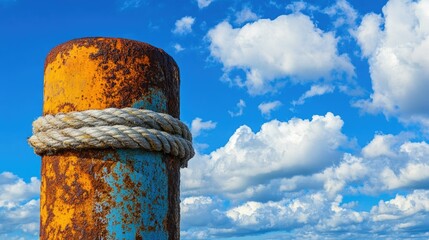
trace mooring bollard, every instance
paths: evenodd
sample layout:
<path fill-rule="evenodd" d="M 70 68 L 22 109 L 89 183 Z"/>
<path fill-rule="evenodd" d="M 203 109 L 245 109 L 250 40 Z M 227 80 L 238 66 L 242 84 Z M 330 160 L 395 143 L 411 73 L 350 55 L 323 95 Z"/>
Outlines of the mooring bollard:
<path fill-rule="evenodd" d="M 84 120 L 83 127 L 70 118 L 77 116 L 67 114 L 89 110 L 101 110 L 111 108 L 122 109 L 127 107 L 151 110 L 155 112 L 168 114 L 175 118 L 179 119 L 179 70 L 174 60 L 162 50 L 141 42 L 131 40 L 111 38 L 84 38 L 70 41 L 56 47 L 49 53 L 45 65 L 43 114 L 49 122 L 48 116 L 63 113 L 61 119 L 68 122 L 63 126 L 55 125 L 51 130 L 33 125 L 36 133 L 28 140 L 42 156 L 41 185 L 41 210 L 40 239 L 180 239 L 180 200 L 179 195 L 180 169 L 193 154 L 190 135 L 184 147 L 179 144 L 179 140 L 183 142 L 176 132 L 168 134 L 168 129 L 147 130 L 134 127 L 135 122 L 119 114 L 115 121 L 129 121 L 130 126 L 116 127 L 121 124 L 114 123 L 115 130 L 106 130 L 110 137 L 100 136 L 100 140 L 88 140 L 91 136 L 100 135 L 100 129 L 106 129 L 92 116 Z M 116 132 L 124 128 L 128 131 L 133 131 L 131 135 L 124 137 L 132 147 L 124 148 L 118 146 Z M 38 149 L 37 141 L 45 140 L 50 133 L 50 141 L 54 142 L 50 149 Z M 83 142 L 87 144 L 113 144 L 112 147 L 82 147 Z M 144 126 L 155 126 L 154 119 L 142 119 Z M 73 143 L 69 138 L 78 134 L 73 131 L 78 127 L 80 138 Z M 140 143 L 134 138 L 137 130 L 145 138 Z M 154 149 L 150 152 L 136 145 Z M 188 151 L 187 156 L 180 155 L 180 151 Z M 152 131 L 158 134 L 158 138 L 151 136 Z M 165 141 L 172 140 L 171 146 Z M 171 140 L 169 134 L 176 138 Z"/>

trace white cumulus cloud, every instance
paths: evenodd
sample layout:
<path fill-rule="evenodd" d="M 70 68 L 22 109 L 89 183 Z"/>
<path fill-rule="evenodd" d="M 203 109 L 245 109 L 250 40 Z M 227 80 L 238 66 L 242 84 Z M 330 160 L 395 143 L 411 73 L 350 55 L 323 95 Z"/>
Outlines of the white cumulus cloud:
<path fill-rule="evenodd" d="M 373 92 L 369 99 L 359 101 L 355 105 L 370 113 L 382 112 L 387 116 L 394 116 L 407 123 L 412 122 L 419 123 L 425 126 L 429 126 L 429 103 L 426 91 L 429 87 L 429 67 L 429 55 L 425 53 L 429 52 L 429 0 L 410 1 L 406 0 L 390 0 L 383 8 L 383 15 L 377 15 L 373 13 L 365 15 L 360 25 L 355 32 L 356 38 L 362 50 L 362 55 L 368 58 Z"/>
<path fill-rule="evenodd" d="M 429 189 L 429 145 L 425 142 L 411 142 L 408 138 L 407 134 L 394 135 L 388 134 L 387 135 L 377 134 L 369 144 L 362 149 L 362 153 L 365 165 L 370 172 L 366 185 L 368 192 L 375 191 L 401 189 Z"/>
<path fill-rule="evenodd" d="M 7 207 L 5 208 L 15 207 L 22 201 L 39 194 L 40 190 L 40 182 L 36 177 L 31 178 L 30 183 L 26 183 L 20 178 L 12 173 L 8 172 L 4 172 L 0 174 L 0 207 Z"/>
<path fill-rule="evenodd" d="M 343 161 L 337 166 L 330 167 L 325 170 L 320 174 L 316 174 L 314 179 L 322 179 L 326 193 L 330 195 L 330 196 L 334 196 L 342 191 L 346 187 L 351 183 L 361 181 L 369 174 L 369 170 L 364 161 L 360 158 L 358 158 L 348 154 L 343 156 Z"/>
<path fill-rule="evenodd" d="M 328 113 L 324 116 L 314 116 L 311 120 L 293 119 L 287 122 L 271 121 L 264 124 L 259 132 L 253 132 L 249 127 L 243 126 L 237 129 L 226 145 L 208 154 L 199 154 L 191 161 L 188 168 L 182 171 L 182 189 L 184 216 L 183 239 L 204 239 L 250 235 L 266 232 L 283 231 L 274 239 L 287 239 L 296 237 L 302 239 L 323 236 L 329 239 L 361 239 L 379 236 L 402 238 L 412 236 L 419 239 L 428 238 L 429 216 L 429 144 L 425 142 L 414 142 L 409 140 L 414 136 L 408 133 L 401 133 L 397 135 L 376 133 L 371 141 L 356 155 L 341 152 L 348 138 L 341 133 L 343 123 L 340 117 Z M 378 196 L 401 189 L 401 194 L 386 199 L 382 197 L 375 203 L 361 201 L 361 196 L 367 195 Z M 271 236 L 261 236 L 257 239 L 270 239 Z M 357 200 L 343 200 L 355 196 Z"/>
<path fill-rule="evenodd" d="M 380 201 L 378 206 L 374 206 L 371 210 L 371 214 L 374 221 L 395 220 L 411 216 L 416 216 L 417 213 L 422 212 L 429 212 L 429 191 L 415 190 L 410 194 L 406 196 L 401 195 L 397 194 L 395 198 L 388 201 Z M 428 219 L 428 216 L 425 217 Z M 428 223 L 425 224 L 428 225 Z"/>
<path fill-rule="evenodd" d="M 399 148 L 398 155 L 400 154 L 402 160 L 401 164 L 395 164 L 390 167 L 385 167 L 381 173 L 381 177 L 382 181 L 388 189 L 409 188 L 420 188 L 429 189 L 429 145 L 425 142 L 404 142 Z"/>
<path fill-rule="evenodd" d="M 369 144 L 365 146 L 362 150 L 362 153 L 364 157 L 373 158 L 382 156 L 393 157 L 397 154 L 393 150 L 394 145 L 397 145 L 399 139 L 395 136 L 390 134 L 386 135 L 376 134 Z"/>
<path fill-rule="evenodd" d="M 371 13 L 364 16 L 360 25 L 355 33 L 358 43 L 360 46 L 362 53 L 363 57 L 369 57 L 373 53 L 374 53 L 378 46 L 382 37 L 382 31 L 380 28 L 383 20 L 381 16 L 373 13 Z"/>
<path fill-rule="evenodd" d="M 195 189 L 203 188 L 208 192 L 213 192 L 232 195 L 245 192 L 247 188 L 252 186 L 256 183 L 267 183 L 271 180 L 284 177 L 312 174 L 325 168 L 334 162 L 338 162 L 342 158 L 337 150 L 346 141 L 346 137 L 341 133 L 343 122 L 339 116 L 328 113 L 324 116 L 315 116 L 310 120 L 296 118 L 286 122 L 282 122 L 275 120 L 263 124 L 260 131 L 255 133 L 247 126 L 240 126 L 229 140 L 227 144 L 208 155 L 197 155 L 190 163 L 189 168 L 181 172 L 184 177 L 182 188 L 190 193 Z"/>
<path fill-rule="evenodd" d="M 220 222 L 224 219 L 220 211 L 218 210 L 221 206 L 221 201 L 205 196 L 194 196 L 190 197 L 184 198 L 181 202 L 180 206 L 183 217 L 181 218 L 182 226 L 186 228 L 191 226 L 194 227 L 211 227 Z M 220 218 L 216 220 L 216 216 Z M 208 222 L 211 226 L 208 226 Z"/>
<path fill-rule="evenodd" d="M 210 225 L 204 228 L 193 228 L 189 226 L 184 227 L 182 235 L 183 239 L 206 239 L 230 236 L 240 236 L 268 231 L 284 231 L 274 239 L 321 239 L 316 236 L 323 236 L 323 239 L 371 239 L 375 236 L 380 236 L 398 238 L 409 237 L 411 233 L 416 239 L 427 239 L 426 229 L 429 225 L 429 191 L 417 190 L 405 195 L 400 195 L 388 200 L 382 200 L 368 211 L 361 211 L 353 210 L 355 203 L 345 203 L 341 194 L 331 197 L 320 191 L 302 195 L 286 197 L 282 200 L 265 202 L 251 201 L 236 205 L 225 211 L 217 210 L 211 210 L 209 215 L 213 218 L 222 219 L 224 222 L 218 222 L 219 226 Z M 202 208 L 212 204 L 205 201 L 194 201 L 194 209 Z M 272 237 L 260 237 L 254 239 L 272 239 Z M 209 223 L 214 222 L 208 218 Z M 291 236 L 287 233 L 292 231 Z"/>
<path fill-rule="evenodd" d="M 175 27 L 172 32 L 176 34 L 183 35 L 184 35 L 188 34 L 192 32 L 192 25 L 194 24 L 195 20 L 195 18 L 190 16 L 185 16 L 175 22 Z"/>
<path fill-rule="evenodd" d="M 337 46 L 337 40 L 332 32 L 324 32 L 316 27 L 309 17 L 300 13 L 295 13 L 288 15 L 282 15 L 273 20 L 267 19 L 260 19 L 252 23 L 247 24 L 240 28 L 234 28 L 226 21 L 219 24 L 209 31 L 207 35 L 210 42 L 210 49 L 211 55 L 223 64 L 226 78 L 231 70 L 238 69 L 244 71 L 246 78 L 243 84 L 250 94 L 263 94 L 275 90 L 287 80 L 296 83 L 317 82 L 321 80 L 328 81 L 333 79 L 338 74 L 344 74 L 351 78 L 354 74 L 354 68 L 347 55 L 338 53 Z"/>
<path fill-rule="evenodd" d="M 358 212 L 351 209 L 347 204 L 343 204 L 341 195 L 331 198 L 325 195 L 321 192 L 317 192 L 291 199 L 285 198 L 279 201 L 269 201 L 265 202 L 249 201 L 224 211 L 217 212 L 226 217 L 224 224 L 217 229 L 210 228 L 200 229 L 199 235 L 206 238 L 220 236 L 241 236 L 245 234 L 279 230 L 288 231 L 295 229 L 293 236 L 300 235 L 299 229 L 303 228 L 303 232 L 311 232 L 312 230 L 304 226 L 313 226 L 321 232 L 325 230 L 332 229 L 347 231 L 352 230 L 368 219 L 369 214 L 366 212 Z M 283 232 L 281 239 L 290 239 Z M 313 230 L 314 235 L 319 233 Z M 261 240 L 266 238 L 257 238 Z"/>
<path fill-rule="evenodd" d="M 28 184 L 22 179 L 10 172 L 0 173 L 0 239 L 38 239 L 39 223 L 39 211 L 40 205 L 39 201 L 40 185 L 40 181 L 33 176 Z"/>

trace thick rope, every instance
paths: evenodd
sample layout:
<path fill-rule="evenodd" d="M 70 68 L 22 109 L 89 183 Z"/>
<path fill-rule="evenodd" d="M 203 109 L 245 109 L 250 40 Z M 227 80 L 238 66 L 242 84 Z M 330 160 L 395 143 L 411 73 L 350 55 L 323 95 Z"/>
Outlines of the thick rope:
<path fill-rule="evenodd" d="M 108 108 L 103 110 L 88 110 L 79 112 L 61 113 L 54 115 L 47 115 L 39 118 L 33 122 L 33 132 L 35 133 L 54 129 L 75 128 L 99 126 L 119 125 L 130 126 L 138 126 L 150 129 L 155 129 L 167 132 L 171 134 L 177 134 L 190 141 L 192 141 L 192 137 L 188 127 L 179 120 L 167 114 L 155 112 L 153 111 L 144 109 L 128 108 L 119 109 L 115 108 Z"/>
<path fill-rule="evenodd" d="M 80 112 L 62 113 L 54 115 L 47 115 L 39 118 L 33 122 L 33 134 L 28 141 L 37 154 L 41 155 L 54 153 L 59 150 L 70 149 L 107 148 L 119 148 L 144 149 L 148 151 L 152 151 L 163 152 L 179 158 L 182 162 L 182 166 L 186 166 L 188 160 L 194 156 L 194 152 L 192 144 L 192 136 L 187 126 L 177 119 L 167 114 L 159 113 L 143 109 L 128 108 L 120 109 L 110 108 L 102 110 L 89 110 Z"/>

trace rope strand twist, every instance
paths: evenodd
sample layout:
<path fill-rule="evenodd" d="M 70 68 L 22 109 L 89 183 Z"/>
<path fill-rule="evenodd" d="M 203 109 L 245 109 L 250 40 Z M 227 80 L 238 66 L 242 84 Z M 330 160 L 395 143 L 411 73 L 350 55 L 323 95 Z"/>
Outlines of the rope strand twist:
<path fill-rule="evenodd" d="M 52 154 L 60 150 L 69 149 L 110 148 L 120 148 L 143 149 L 151 151 L 163 152 L 179 158 L 182 164 L 182 167 L 186 167 L 187 161 L 194 156 L 194 150 L 192 144 L 192 136 L 187 126 L 179 120 L 167 114 L 154 112 L 154 111 L 144 109 L 128 108 L 119 109 L 115 108 L 110 108 L 102 110 L 88 110 L 79 112 L 61 113 L 54 115 L 47 115 L 39 118 L 33 122 L 33 135 L 28 139 L 29 143 L 38 155 Z"/>

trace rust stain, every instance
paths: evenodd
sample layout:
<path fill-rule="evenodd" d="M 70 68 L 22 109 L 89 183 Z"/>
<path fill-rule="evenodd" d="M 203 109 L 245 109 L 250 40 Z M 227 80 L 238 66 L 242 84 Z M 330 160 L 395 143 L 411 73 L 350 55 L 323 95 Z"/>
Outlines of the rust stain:
<path fill-rule="evenodd" d="M 180 164 L 178 160 L 166 155 L 163 159 L 167 167 L 168 181 L 168 197 L 169 207 L 167 217 L 162 224 L 163 224 L 170 234 L 168 239 L 171 240 L 180 239 Z M 174 207 L 178 205 L 179 207 Z"/>

